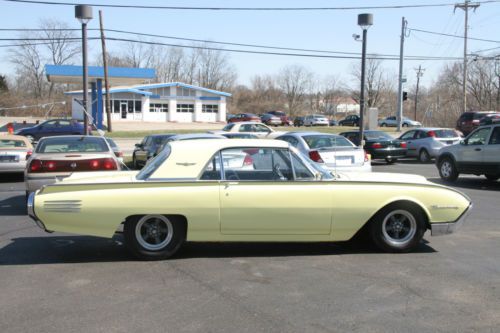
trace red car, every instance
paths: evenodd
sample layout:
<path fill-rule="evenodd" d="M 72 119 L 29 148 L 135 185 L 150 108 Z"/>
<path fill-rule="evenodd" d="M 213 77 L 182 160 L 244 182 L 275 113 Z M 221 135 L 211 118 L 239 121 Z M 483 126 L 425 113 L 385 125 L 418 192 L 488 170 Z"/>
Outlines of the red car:
<path fill-rule="evenodd" d="M 281 125 L 284 126 L 291 126 L 293 125 L 293 121 L 287 116 L 285 112 L 281 111 L 269 111 L 268 114 L 271 114 L 280 118 L 281 120 Z"/>
<path fill-rule="evenodd" d="M 462 114 L 457 121 L 456 129 L 462 132 L 466 136 L 480 125 L 480 120 L 484 117 L 490 114 L 494 114 L 494 111 L 470 111 Z"/>
<path fill-rule="evenodd" d="M 261 121 L 260 117 L 254 114 L 248 113 L 240 113 L 242 114 L 237 114 L 229 119 L 227 122 L 229 123 L 240 122 L 245 122 L 249 121 L 256 122 L 261 122 Z"/>

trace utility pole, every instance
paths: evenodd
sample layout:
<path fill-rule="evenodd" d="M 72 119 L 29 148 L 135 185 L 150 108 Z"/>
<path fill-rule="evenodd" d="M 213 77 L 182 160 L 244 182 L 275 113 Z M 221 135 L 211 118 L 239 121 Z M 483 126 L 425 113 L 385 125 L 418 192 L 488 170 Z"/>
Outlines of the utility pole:
<path fill-rule="evenodd" d="M 418 99 L 419 85 L 420 77 L 422 77 L 425 70 L 424 68 L 423 70 L 420 64 L 418 68 L 415 68 L 417 77 L 416 91 L 415 95 L 414 112 L 414 120 L 417 121 L 417 109 Z"/>
<path fill-rule="evenodd" d="M 403 115 L 403 65 L 404 47 L 404 43 L 406 32 L 407 22 L 403 16 L 402 21 L 400 47 L 399 71 L 398 83 L 398 87 L 397 118 L 397 132 L 401 131 L 401 127 Z"/>
<path fill-rule="evenodd" d="M 471 3 L 470 0 L 465 0 L 465 2 L 461 4 L 455 4 L 455 9 L 458 8 L 462 9 L 465 13 L 464 36 L 464 51 L 463 62 L 464 60 L 463 69 L 463 85 L 462 89 L 463 99 L 463 112 L 467 112 L 467 98 L 466 94 L 467 94 L 466 88 L 467 84 L 467 50 L 468 28 L 468 11 L 471 7 L 474 11 L 481 5 L 478 3 Z"/>
<path fill-rule="evenodd" d="M 109 84 L 108 75 L 107 56 L 105 40 L 103 25 L 102 11 L 99 9 L 100 28 L 102 48 L 103 59 L 104 75 L 106 93 L 105 104 L 106 108 L 107 124 L 107 128 L 108 132 L 112 132 L 111 113 L 110 92 L 109 94 L 110 89 Z"/>

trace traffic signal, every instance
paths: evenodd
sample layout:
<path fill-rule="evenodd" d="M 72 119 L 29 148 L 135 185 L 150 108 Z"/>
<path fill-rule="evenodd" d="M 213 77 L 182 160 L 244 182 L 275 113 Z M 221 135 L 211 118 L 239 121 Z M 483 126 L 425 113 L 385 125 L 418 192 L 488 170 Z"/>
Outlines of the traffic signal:
<path fill-rule="evenodd" d="M 405 101 L 408 99 L 408 93 L 405 91 L 403 91 L 403 93 L 402 100 Z"/>

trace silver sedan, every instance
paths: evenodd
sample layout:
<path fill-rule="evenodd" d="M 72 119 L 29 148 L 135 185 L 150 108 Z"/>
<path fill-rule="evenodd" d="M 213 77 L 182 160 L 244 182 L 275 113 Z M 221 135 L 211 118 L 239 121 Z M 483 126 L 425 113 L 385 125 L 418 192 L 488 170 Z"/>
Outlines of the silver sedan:
<path fill-rule="evenodd" d="M 0 173 L 8 173 L 23 172 L 26 167 L 26 163 L 28 159 L 32 153 L 33 148 L 31 142 L 27 138 L 23 136 L 11 135 L 2 135 L 0 138 Z"/>
<path fill-rule="evenodd" d="M 461 138 L 455 130 L 447 128 L 420 128 L 416 129 L 410 130 L 402 134 L 399 139 L 407 142 L 407 157 L 416 157 L 421 163 L 428 163 L 433 158 L 437 157 L 441 148 L 450 145 L 455 144 L 460 142 Z"/>

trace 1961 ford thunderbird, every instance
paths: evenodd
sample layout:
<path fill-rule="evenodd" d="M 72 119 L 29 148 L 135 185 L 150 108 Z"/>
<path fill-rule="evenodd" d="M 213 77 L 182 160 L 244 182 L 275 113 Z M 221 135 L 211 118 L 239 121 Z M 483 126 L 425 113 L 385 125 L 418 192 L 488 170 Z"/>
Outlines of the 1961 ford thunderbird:
<path fill-rule="evenodd" d="M 432 235 L 451 233 L 464 221 L 472 202 L 463 194 L 455 190 L 428 182 L 424 177 L 414 175 L 371 173 L 328 173 L 310 162 L 286 142 L 274 140 L 235 140 L 203 140 L 172 142 L 140 172 L 108 172 L 74 175 L 31 194 L 28 201 L 29 216 L 44 230 L 107 237 L 112 237 L 122 226 L 127 247 L 137 256 L 144 259 L 163 259 L 174 255 L 185 241 L 280 242 L 317 242 L 350 240 L 357 232 L 367 232 L 378 247 L 387 252 L 407 252 L 417 247 L 426 230 L 430 228 Z"/>

